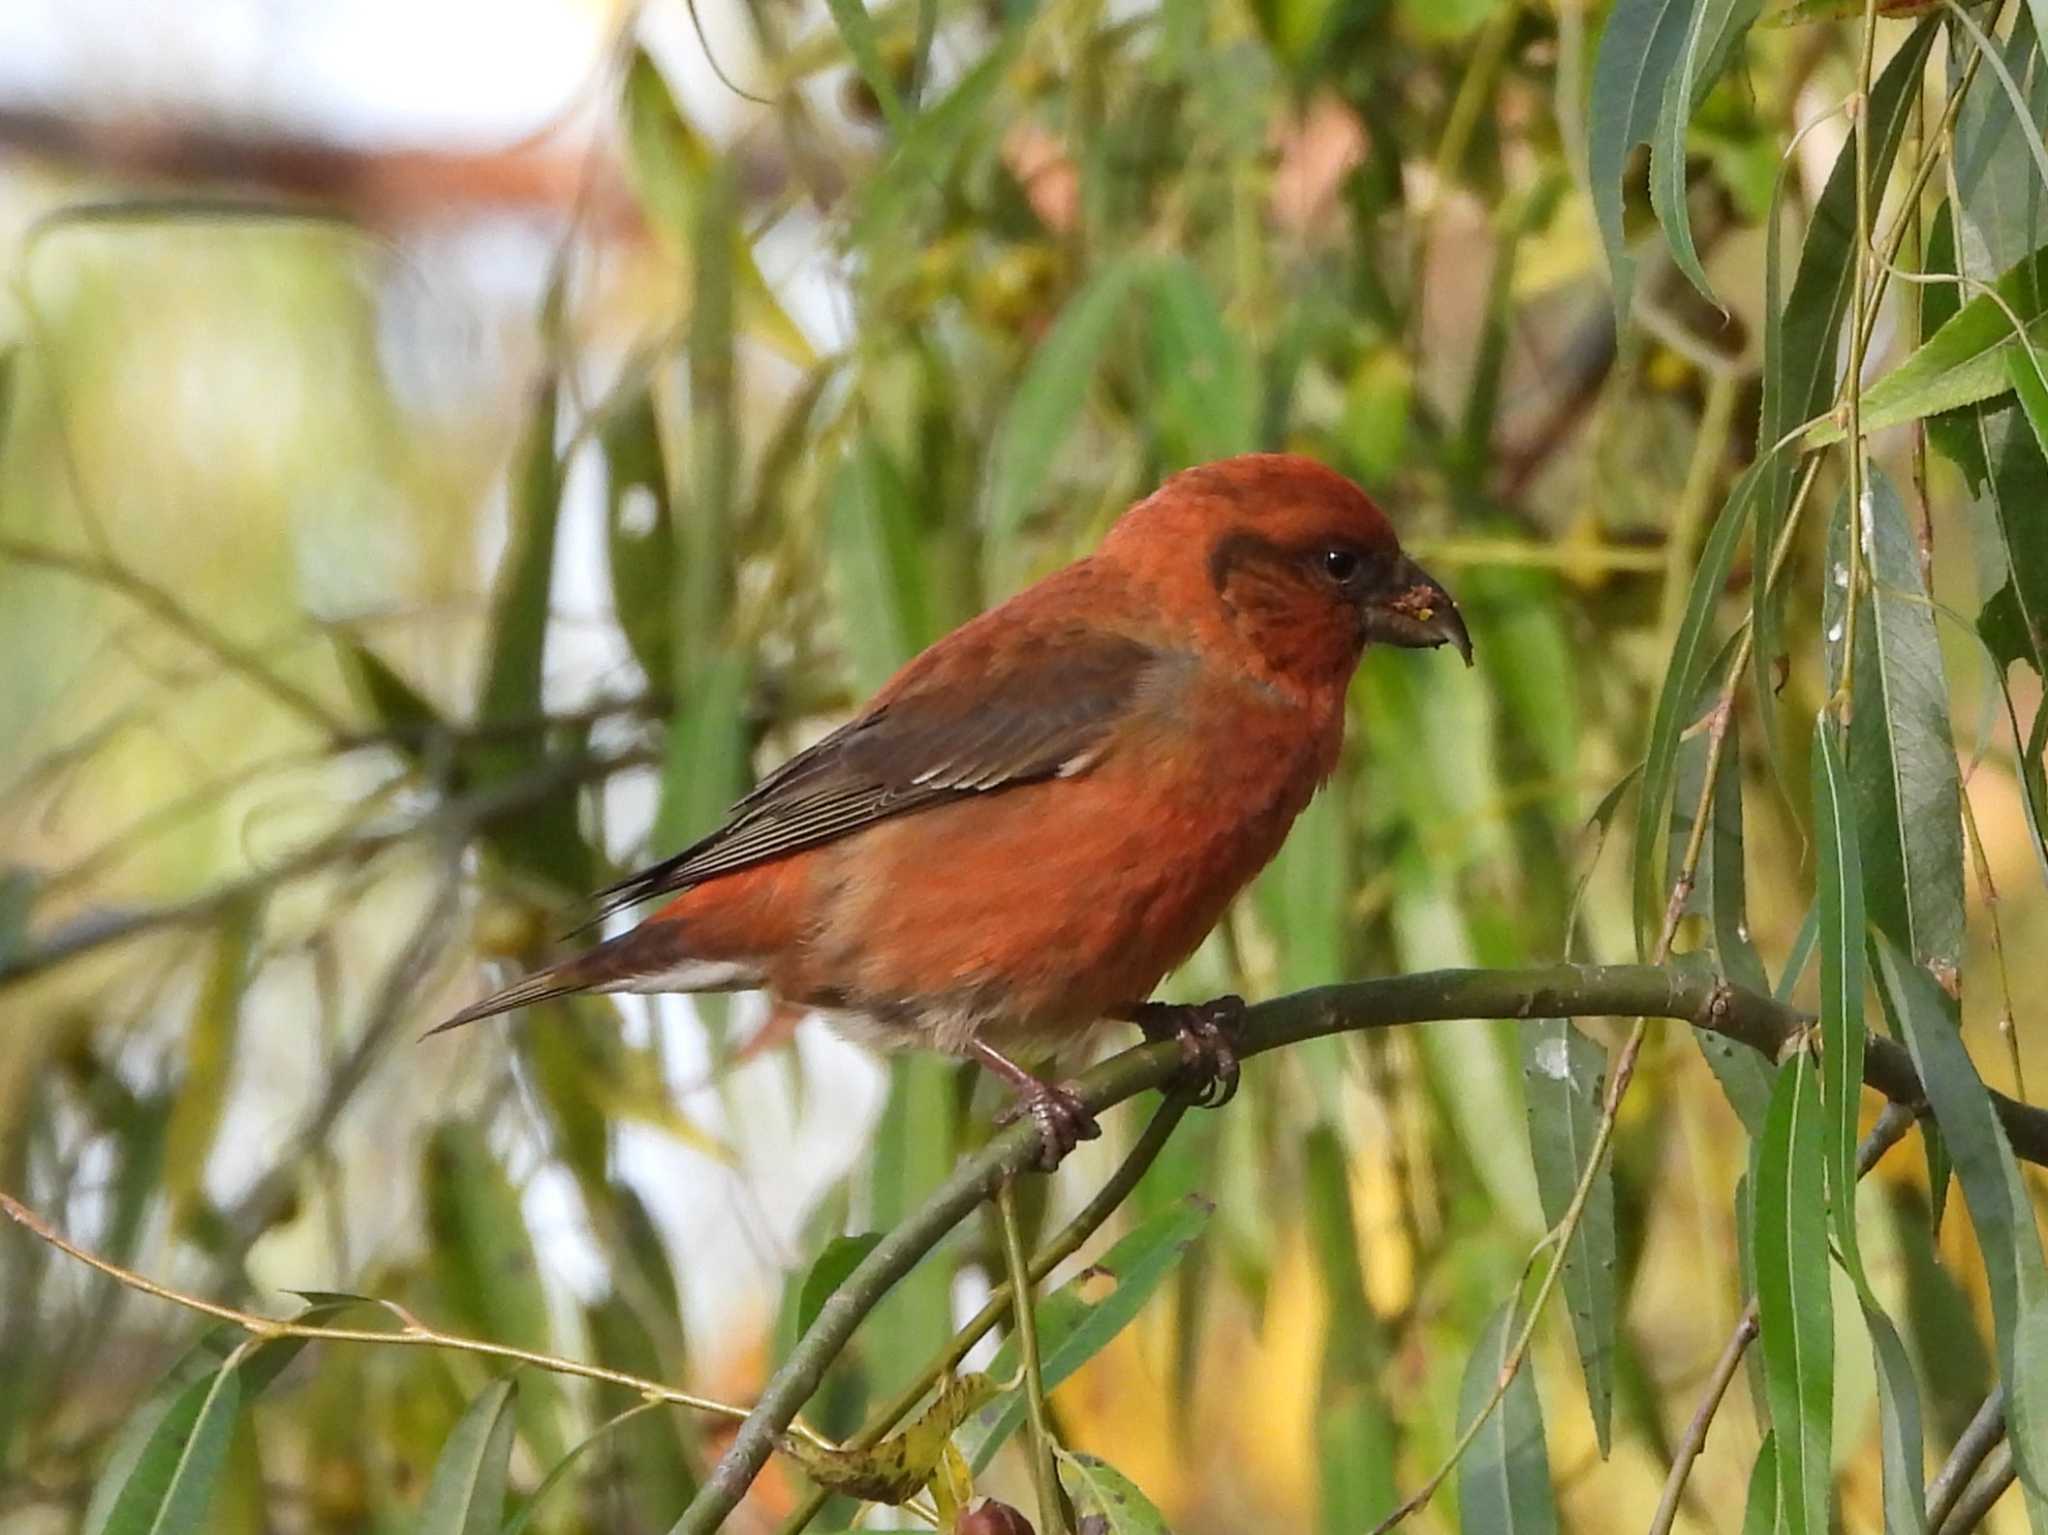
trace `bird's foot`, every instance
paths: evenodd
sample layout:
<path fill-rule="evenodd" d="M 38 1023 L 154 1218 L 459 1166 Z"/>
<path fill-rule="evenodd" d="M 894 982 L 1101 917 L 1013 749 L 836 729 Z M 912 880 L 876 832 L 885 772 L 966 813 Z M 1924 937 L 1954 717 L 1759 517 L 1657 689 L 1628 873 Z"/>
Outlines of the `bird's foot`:
<path fill-rule="evenodd" d="M 984 1043 L 975 1042 L 971 1053 L 1018 1092 L 1017 1101 L 997 1115 L 997 1123 L 1004 1126 L 1028 1115 L 1039 1131 L 1041 1146 L 1038 1164 L 1043 1171 L 1053 1171 L 1080 1141 L 1097 1139 L 1101 1133 L 1098 1122 L 1069 1086 L 1048 1084 Z"/>
<path fill-rule="evenodd" d="M 1080 1141 L 1097 1139 L 1102 1132 L 1097 1121 L 1073 1091 L 1064 1085 L 1053 1085 L 1033 1078 L 1031 1086 L 1021 1088 L 1018 1100 L 998 1115 L 997 1124 L 1008 1124 L 1028 1115 L 1040 1133 L 1041 1147 L 1038 1164 L 1042 1171 L 1053 1172 Z"/>
<path fill-rule="evenodd" d="M 1187 1077 L 1199 1085 L 1196 1104 L 1208 1108 L 1220 1107 L 1231 1100 L 1239 1087 L 1240 1067 L 1232 1035 L 1245 1018 L 1246 1006 L 1241 996 L 1226 995 L 1198 1004 L 1141 1003 L 1130 1020 L 1137 1023 L 1150 1041 L 1174 1040 L 1180 1045 Z"/>

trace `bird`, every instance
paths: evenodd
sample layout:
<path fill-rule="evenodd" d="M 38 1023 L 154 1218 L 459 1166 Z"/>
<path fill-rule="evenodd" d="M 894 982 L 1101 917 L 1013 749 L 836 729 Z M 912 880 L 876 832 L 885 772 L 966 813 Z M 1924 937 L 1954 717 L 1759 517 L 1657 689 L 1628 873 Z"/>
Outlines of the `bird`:
<path fill-rule="evenodd" d="M 962 625 L 907 662 L 851 719 L 771 770 L 701 839 L 601 892 L 599 918 L 664 897 L 638 924 L 464 1007 L 431 1033 L 575 993 L 707 993 L 766 988 L 780 1006 L 823 1012 L 843 1036 L 883 1048 L 924 1047 L 975 1060 L 1011 1086 L 1040 1134 L 1040 1165 L 1050 1168 L 1100 1129 L 1072 1089 L 1017 1065 L 1015 1054 L 1085 1040 L 1104 1022 L 1137 1023 L 1149 1037 L 1177 1039 L 1201 1101 L 1220 1104 L 1236 1088 L 1239 997 L 1175 1006 L 1147 1000 L 1163 978 L 1191 954 L 1264 865 L 1340 759 L 1348 685 L 1367 646 L 1452 647 L 1471 665 L 1467 625 L 1445 588 L 1404 553 L 1387 515 L 1351 480 L 1305 455 L 1254 452 L 1177 471 L 1117 519 L 1095 549 Z"/>

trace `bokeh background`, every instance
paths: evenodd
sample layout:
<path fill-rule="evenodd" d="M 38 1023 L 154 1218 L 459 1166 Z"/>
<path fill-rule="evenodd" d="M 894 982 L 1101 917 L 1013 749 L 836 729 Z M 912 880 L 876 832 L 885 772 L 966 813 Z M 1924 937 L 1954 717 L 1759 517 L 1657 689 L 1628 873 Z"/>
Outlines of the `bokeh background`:
<path fill-rule="evenodd" d="M 1633 956 L 1626 860 L 1589 817 L 1638 759 L 1704 524 L 1754 447 L 1767 211 L 1784 147 L 1787 248 L 1841 145 L 1855 34 L 1829 19 L 1765 29 L 1697 113 L 1689 163 L 1695 232 L 1724 314 L 1644 249 L 1634 324 L 1617 336 L 1584 174 L 1583 97 L 1602 8 L 1569 0 L 1278 0 L 880 5 L 859 61 L 826 7 L 770 1 L 10 0 L 0 18 L 0 1180 L 94 1250 L 190 1291 L 276 1310 L 298 1289 L 390 1296 L 445 1327 L 599 1360 L 744 1402 L 791 1339 L 800 1281 L 827 1237 L 888 1226 L 984 1134 L 995 1095 L 944 1060 L 880 1060 L 752 999 L 577 1002 L 421 1043 L 425 1026 L 548 952 L 606 877 L 703 829 L 752 776 L 823 731 L 923 643 L 1092 544 L 1120 508 L 1177 466 L 1256 447 L 1312 452 L 1368 486 L 1471 618 L 1478 668 L 1404 652 L 1367 658 L 1341 774 L 1171 993 L 1260 995 L 1409 968 Z M 1541 1232 L 1513 1028 L 1468 1022 L 1326 1042 L 1256 1062 L 1234 1107 L 1189 1119 L 1118 1228 L 1194 1189 L 1215 1203 L 1201 1243 L 1131 1327 L 1054 1397 L 1063 1432 L 1133 1475 L 1184 1532 L 1362 1528 L 1448 1449 L 1464 1363 Z M 1731 1195 L 1748 1147 L 1693 1043 L 1676 1027 L 1654 1036 L 1616 1145 L 1623 1315 L 1613 1453 L 1599 1457 L 1562 1319 L 1538 1333 L 1536 1366 L 1565 1526 L 1640 1529 L 1701 1381 L 1739 1312 Z M 0 1232 L 0 1532 L 78 1530 L 120 1430 L 198 1324 Z M 238 1433 L 211 1529 L 404 1530 L 448 1428 L 491 1371 L 452 1354 L 324 1347 L 293 1368 Z M 1955 733 L 1998 904 L 1973 879 L 1965 1022 L 1987 1080 L 2015 1088 L 2000 1012 L 2048 986 L 2048 920 L 1983 652 L 1946 626 Z M 1938 1446 L 1990 1385 L 1980 1264 L 1955 1217 L 1943 1269 L 1867 1234 L 1874 1280 L 1913 1341 Z M 591 1450 L 538 1528 L 664 1530 L 722 1433 L 681 1416 L 643 1418 Z M 970 1229 L 883 1306 L 815 1415 L 840 1430 L 913 1373 L 986 1291 L 997 1249 Z M 1752 760 L 1743 779 L 1751 933 L 1775 975 L 1811 898 L 1803 803 Z M 513 1482 L 525 1491 L 624 1397 L 542 1381 L 523 1396 Z M 1696 1472 L 1681 1529 L 1736 1529 L 1759 1431 L 1740 1384 Z M 1863 1349 L 1843 1346 L 1837 1436 L 1847 1528 L 1877 1520 L 1876 1410 Z M 1980 598 L 1957 486 L 1938 464 L 1929 492 L 1936 597 L 1973 613 Z M 1036 1219 L 1074 1208 L 1143 1123 L 1134 1105 L 1049 1185 Z M 1898 1155 L 1866 1187 L 1868 1234 L 1926 1221 L 1924 1169 Z M 1817 611 L 1793 604 L 1786 697 L 1809 713 L 1823 694 Z M 771 1529 L 800 1484 L 778 1465 L 734 1528 Z M 1024 1502 L 1021 1463 L 1002 1459 L 985 1483 Z M 1911 316 L 1887 309 L 1876 351 L 1895 357 Z M 1448 1490 L 1416 1527 L 1455 1527 Z M 1907 478 L 1903 432 L 1877 442 Z"/>

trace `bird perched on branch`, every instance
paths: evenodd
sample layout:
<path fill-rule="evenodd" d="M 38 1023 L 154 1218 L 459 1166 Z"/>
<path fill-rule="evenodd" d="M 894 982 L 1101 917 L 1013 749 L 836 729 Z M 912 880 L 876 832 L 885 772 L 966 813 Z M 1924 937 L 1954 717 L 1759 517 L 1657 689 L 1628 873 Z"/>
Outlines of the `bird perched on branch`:
<path fill-rule="evenodd" d="M 1178 1008 L 1145 1000 L 1162 977 L 1191 954 L 1235 896 L 1278 851 L 1289 827 L 1339 760 L 1348 683 L 1367 644 L 1472 648 L 1462 618 L 1442 587 L 1404 555 L 1383 512 L 1346 478 L 1302 456 L 1255 453 L 1180 472 L 1122 516 L 1096 550 L 957 629 L 905 665 L 855 718 L 771 772 L 701 841 L 607 890 L 605 912 L 669 896 L 636 927 L 468 1006 L 442 1028 L 577 992 L 720 992 L 765 987 L 784 1003 L 826 1011 L 852 1037 L 887 1046 L 920 1045 L 974 1058 L 1014 1086 L 1041 1133 L 1047 1167 L 1098 1130 L 1077 1097 L 1016 1065 L 1013 1047 L 1070 1040 L 1105 1020 L 1138 1022 L 1153 1037 L 1177 1037 L 1210 1102 L 1229 1097 L 1237 1076 L 1229 1035 L 1238 999 Z"/>

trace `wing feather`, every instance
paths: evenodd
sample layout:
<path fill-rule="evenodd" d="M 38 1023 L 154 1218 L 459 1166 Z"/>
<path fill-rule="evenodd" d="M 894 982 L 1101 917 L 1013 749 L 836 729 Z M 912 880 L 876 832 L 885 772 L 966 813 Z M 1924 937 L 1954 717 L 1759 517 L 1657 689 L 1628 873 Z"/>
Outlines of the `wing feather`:
<path fill-rule="evenodd" d="M 769 773 L 701 841 L 601 892 L 603 914 L 852 834 L 875 823 L 971 795 L 1085 771 L 1106 752 L 1109 734 L 1164 657 L 1134 638 L 1075 630 L 1050 643 L 1004 652 L 983 651 L 983 669 L 964 683 L 941 662 L 944 645 L 925 655 L 861 715 Z"/>

